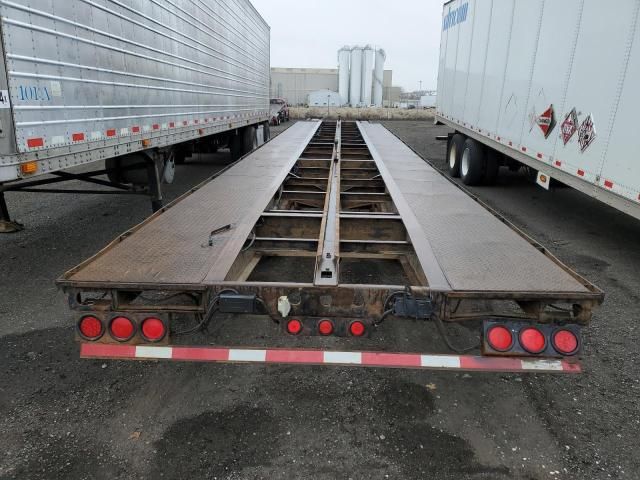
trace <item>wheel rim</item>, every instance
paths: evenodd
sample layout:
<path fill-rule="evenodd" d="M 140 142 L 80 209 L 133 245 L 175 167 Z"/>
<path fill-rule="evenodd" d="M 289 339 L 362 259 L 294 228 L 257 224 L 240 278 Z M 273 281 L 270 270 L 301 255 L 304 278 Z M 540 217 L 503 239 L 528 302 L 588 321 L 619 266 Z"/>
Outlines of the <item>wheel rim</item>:
<path fill-rule="evenodd" d="M 449 158 L 449 165 L 451 169 L 455 168 L 457 148 L 455 144 L 452 144 L 450 149 Z"/>
<path fill-rule="evenodd" d="M 461 167 L 461 172 L 463 176 L 466 176 L 469 171 L 470 165 L 470 149 L 466 148 L 463 152 L 462 156 Z"/>

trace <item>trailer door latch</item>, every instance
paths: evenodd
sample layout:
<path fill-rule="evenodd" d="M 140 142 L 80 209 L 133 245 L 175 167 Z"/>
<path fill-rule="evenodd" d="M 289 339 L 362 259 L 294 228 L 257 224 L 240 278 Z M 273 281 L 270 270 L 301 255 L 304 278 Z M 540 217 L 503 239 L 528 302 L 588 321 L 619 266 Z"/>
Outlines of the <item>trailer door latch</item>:
<path fill-rule="evenodd" d="M 429 319 L 433 311 L 433 302 L 429 299 L 418 299 L 410 295 L 400 295 L 395 298 L 393 310 L 395 316 L 419 319 Z"/>

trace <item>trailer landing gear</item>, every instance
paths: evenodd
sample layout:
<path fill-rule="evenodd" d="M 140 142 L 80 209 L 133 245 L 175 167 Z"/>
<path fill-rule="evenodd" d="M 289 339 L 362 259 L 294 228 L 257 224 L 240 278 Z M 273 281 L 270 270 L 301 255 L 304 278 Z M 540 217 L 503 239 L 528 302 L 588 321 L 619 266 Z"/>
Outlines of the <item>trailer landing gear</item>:
<path fill-rule="evenodd" d="M 4 191 L 0 191 L 0 233 L 14 233 L 20 231 L 24 229 L 23 225 L 17 222 L 11 220 L 9 214 L 8 209 L 4 195 Z"/>

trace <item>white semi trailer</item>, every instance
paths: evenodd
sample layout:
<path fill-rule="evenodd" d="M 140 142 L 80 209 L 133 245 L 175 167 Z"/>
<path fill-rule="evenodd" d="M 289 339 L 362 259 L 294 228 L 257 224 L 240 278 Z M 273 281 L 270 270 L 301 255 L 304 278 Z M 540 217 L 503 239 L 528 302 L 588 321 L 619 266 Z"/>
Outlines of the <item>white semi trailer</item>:
<path fill-rule="evenodd" d="M 538 183 L 547 188 L 553 178 L 602 201 L 636 218 L 640 218 L 640 136 L 638 132 L 638 117 L 640 113 L 640 53 L 639 0 L 622 0 L 611 3 L 594 0 L 565 0 L 558 2 L 539 0 L 452 0 L 444 5 L 442 28 L 436 120 L 455 129 L 455 133 L 449 137 L 448 159 L 450 174 L 461 177 L 465 184 L 492 183 L 501 165 L 516 168 L 521 165 L 537 173 Z"/>
<path fill-rule="evenodd" d="M 269 99 L 270 29 L 248 0 L 64 0 L 2 0 L 0 4 L 0 188 L 0 231 L 14 230 L 20 226 L 10 221 L 4 195 L 5 191 L 52 191 L 51 184 L 61 180 L 76 179 L 130 193 L 139 193 L 143 184 L 152 198 L 154 209 L 160 208 L 162 197 L 159 182 L 172 180 L 174 166 L 194 151 L 211 152 L 221 146 L 229 146 L 233 157 L 238 158 L 254 148 L 261 138 L 268 137 Z M 94 172 L 70 173 L 64 169 L 100 160 L 105 161 L 105 168 Z"/>

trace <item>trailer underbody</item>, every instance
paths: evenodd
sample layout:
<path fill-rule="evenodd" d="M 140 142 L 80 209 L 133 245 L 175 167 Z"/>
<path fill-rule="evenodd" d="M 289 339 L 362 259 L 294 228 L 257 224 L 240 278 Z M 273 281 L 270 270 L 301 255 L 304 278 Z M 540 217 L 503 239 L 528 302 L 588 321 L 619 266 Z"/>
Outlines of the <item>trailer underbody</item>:
<path fill-rule="evenodd" d="M 604 299 L 601 291 L 557 260 L 548 251 L 483 206 L 437 172 L 382 126 L 365 122 L 313 121 L 298 123 L 272 141 L 119 237 L 102 251 L 65 274 L 57 283 L 69 296 L 70 306 L 79 312 L 79 323 L 90 316 L 101 327 L 89 338 L 78 328 L 84 358 L 160 358 L 181 360 L 332 364 L 507 371 L 580 371 L 577 359 L 580 328 L 589 322 L 592 310 Z M 260 314 L 280 324 L 283 334 L 329 336 L 356 337 L 369 335 L 380 322 L 408 320 L 436 323 L 446 344 L 460 355 L 433 355 L 380 352 L 341 352 L 318 350 L 241 349 L 179 345 L 181 335 L 204 328 L 219 314 Z M 447 339 L 445 325 L 450 322 L 478 322 L 481 341 L 473 355 L 466 355 Z M 495 327 L 506 328 L 513 336 L 509 349 L 494 348 L 487 334 Z M 532 352 L 521 335 L 529 326 L 542 333 L 544 348 Z M 554 340 L 560 330 L 576 336 L 576 351 L 561 353 Z M 112 324 L 123 317 L 131 323 L 128 336 L 113 336 Z M 152 338 L 145 334 L 144 322 L 153 317 L 165 330 Z M 194 327 L 177 332 L 178 318 L 190 318 Z"/>

